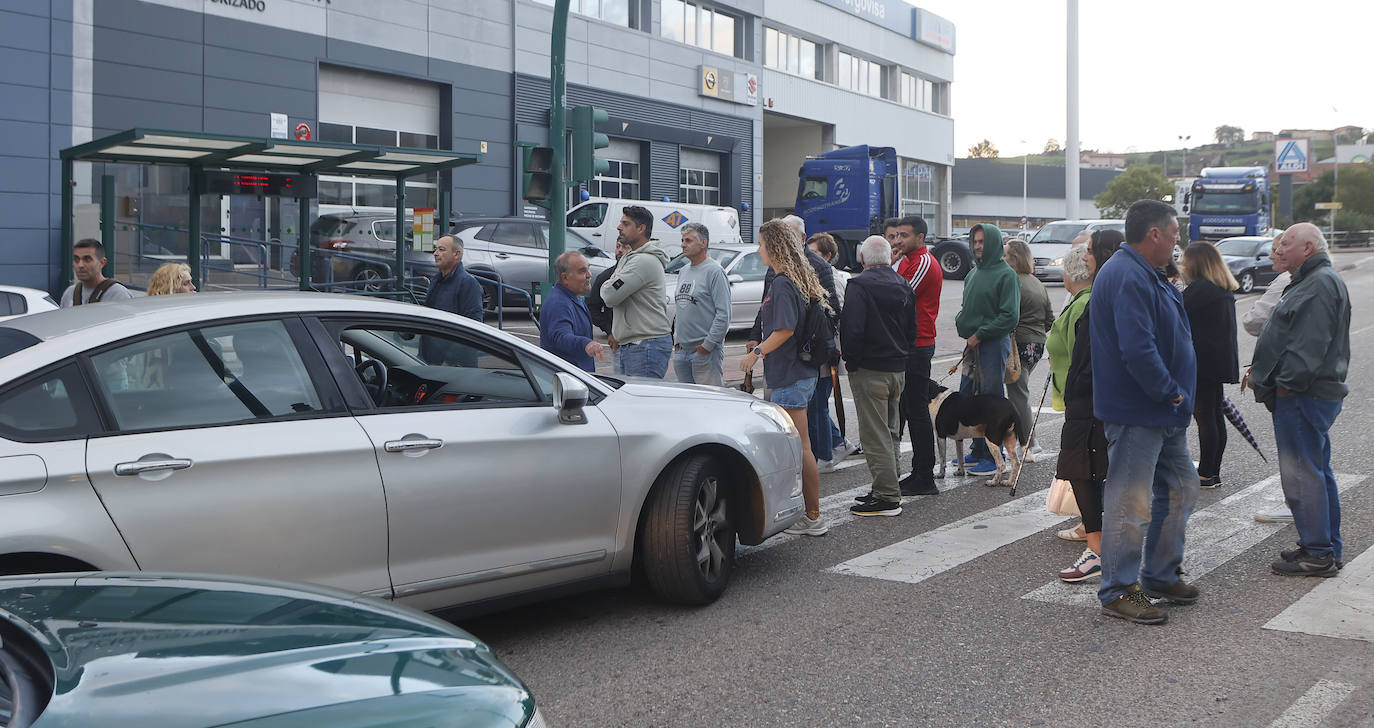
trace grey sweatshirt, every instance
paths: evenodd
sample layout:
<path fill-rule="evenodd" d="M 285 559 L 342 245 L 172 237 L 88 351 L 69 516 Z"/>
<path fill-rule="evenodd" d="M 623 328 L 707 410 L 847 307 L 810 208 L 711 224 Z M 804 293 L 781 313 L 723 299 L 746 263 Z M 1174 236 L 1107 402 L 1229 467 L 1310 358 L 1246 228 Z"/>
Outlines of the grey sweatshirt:
<path fill-rule="evenodd" d="M 612 334 L 620 345 L 635 344 L 646 339 L 670 335 L 664 281 L 664 270 L 669 259 L 656 242 L 650 241 L 623 256 L 614 273 L 603 285 L 600 292 L 603 302 L 613 309 Z"/>
<path fill-rule="evenodd" d="M 677 290 L 673 292 L 675 307 L 674 343 L 682 346 L 699 345 L 711 352 L 722 345 L 728 330 L 731 308 L 730 287 L 722 267 L 714 259 L 707 257 L 701 264 L 684 266 L 678 273 Z"/>

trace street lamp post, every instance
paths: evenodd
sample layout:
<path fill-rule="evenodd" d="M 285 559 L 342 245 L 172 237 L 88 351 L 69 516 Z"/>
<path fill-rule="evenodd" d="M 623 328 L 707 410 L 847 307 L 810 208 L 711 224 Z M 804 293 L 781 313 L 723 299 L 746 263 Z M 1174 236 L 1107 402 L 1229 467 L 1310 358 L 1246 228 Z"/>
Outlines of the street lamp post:
<path fill-rule="evenodd" d="M 1023 147 L 1023 213 L 1021 219 L 1021 229 L 1023 233 L 1026 231 L 1028 223 L 1027 188 L 1027 164 L 1029 147 L 1025 146 L 1027 144 L 1026 140 L 1020 140 Z"/>
<path fill-rule="evenodd" d="M 1179 135 L 1178 138 L 1182 145 L 1182 168 L 1181 177 L 1187 177 L 1187 145 L 1191 138 L 1191 135 Z"/>

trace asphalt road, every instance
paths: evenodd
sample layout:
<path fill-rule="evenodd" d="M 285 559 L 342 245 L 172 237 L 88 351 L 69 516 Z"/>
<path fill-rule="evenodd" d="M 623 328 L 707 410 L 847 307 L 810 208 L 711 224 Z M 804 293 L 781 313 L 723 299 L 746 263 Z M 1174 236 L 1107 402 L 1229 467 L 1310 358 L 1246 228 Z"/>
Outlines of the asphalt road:
<path fill-rule="evenodd" d="M 1188 535 L 1187 577 L 1204 591 L 1195 606 L 1168 606 L 1169 624 L 1140 627 L 1100 615 L 1095 605 L 1096 580 L 1073 586 L 1059 585 L 1054 572 L 1071 564 L 1083 546 L 1057 539 L 1054 532 L 1076 521 L 1048 515 L 1042 503 L 1053 469 L 1052 456 L 1026 467 L 1016 498 L 975 478 L 946 477 L 940 495 L 908 499 L 899 518 L 849 519 L 847 504 L 872 481 L 860 457 L 821 479 L 823 503 L 834 520 L 826 538 L 778 538 L 740 553 L 733 582 L 721 601 L 701 609 L 659 605 L 642 587 L 586 594 L 462 622 L 529 683 L 552 726 L 760 726 L 1067 725 L 1374 726 L 1374 480 L 1366 433 L 1374 427 L 1374 376 L 1364 364 L 1374 358 L 1374 254 L 1338 253 L 1353 299 L 1351 393 L 1333 429 L 1333 465 L 1342 477 L 1346 570 L 1336 579 L 1294 579 L 1272 575 L 1267 564 L 1297 539 L 1293 527 L 1256 524 L 1253 511 L 1279 502 L 1274 441 L 1268 413 L 1233 386 L 1227 387 L 1269 458 L 1267 464 L 1233 432 L 1222 468 L 1223 487 L 1203 492 Z M 955 353 L 952 324 L 961 285 L 947 282 L 940 320 L 940 357 Z M 1046 413 L 1036 432 L 1048 455 L 1057 449 L 1061 417 Z M 1048 368 L 1042 364 L 1031 375 L 1031 392 L 1040 393 Z M 1248 362 L 1254 339 L 1241 331 L 1241 362 Z M 1248 295 L 1236 303 L 1242 313 L 1256 297 Z"/>

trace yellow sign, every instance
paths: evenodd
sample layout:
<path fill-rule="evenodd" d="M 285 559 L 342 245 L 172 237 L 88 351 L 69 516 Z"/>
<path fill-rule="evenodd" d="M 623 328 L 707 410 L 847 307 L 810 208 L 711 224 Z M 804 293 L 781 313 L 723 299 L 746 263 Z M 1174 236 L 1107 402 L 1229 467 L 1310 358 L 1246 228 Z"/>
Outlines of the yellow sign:
<path fill-rule="evenodd" d="M 434 236 L 434 210 L 430 208 L 414 208 L 412 232 L 412 249 L 421 252 L 429 252 L 433 250 Z"/>
<path fill-rule="evenodd" d="M 1338 210 L 1342 209 L 1342 202 L 1316 202 L 1314 208 L 1320 210 Z"/>
<path fill-rule="evenodd" d="M 701 94 L 716 97 L 719 95 L 719 88 L 720 76 L 718 70 L 711 67 L 701 66 Z"/>

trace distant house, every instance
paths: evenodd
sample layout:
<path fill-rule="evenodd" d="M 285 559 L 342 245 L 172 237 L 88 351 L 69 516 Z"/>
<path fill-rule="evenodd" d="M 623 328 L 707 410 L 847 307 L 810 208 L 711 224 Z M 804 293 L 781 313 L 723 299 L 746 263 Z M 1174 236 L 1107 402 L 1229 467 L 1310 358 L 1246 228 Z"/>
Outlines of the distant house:
<path fill-rule="evenodd" d="M 1264 131 L 1256 131 L 1251 133 L 1251 142 L 1267 142 L 1274 141 L 1276 137 L 1275 133 Z"/>
<path fill-rule="evenodd" d="M 1127 162 L 1127 155 L 1119 154 L 1111 154 L 1092 152 L 1081 154 L 1080 162 L 1084 165 L 1095 168 L 1105 168 L 1120 169 L 1125 167 Z"/>

